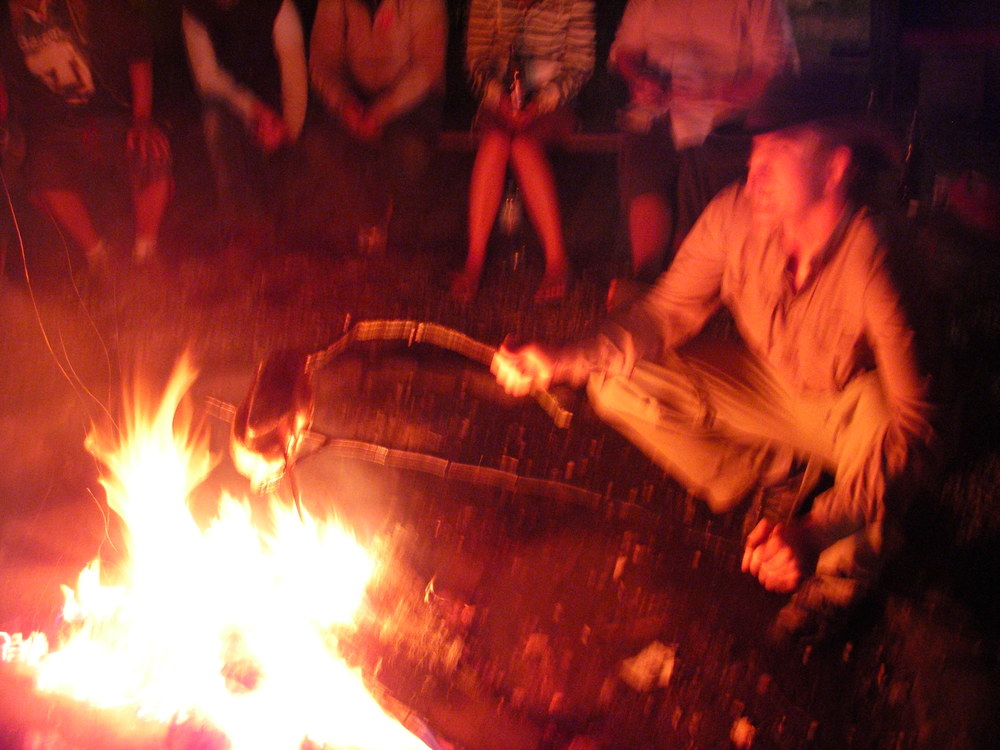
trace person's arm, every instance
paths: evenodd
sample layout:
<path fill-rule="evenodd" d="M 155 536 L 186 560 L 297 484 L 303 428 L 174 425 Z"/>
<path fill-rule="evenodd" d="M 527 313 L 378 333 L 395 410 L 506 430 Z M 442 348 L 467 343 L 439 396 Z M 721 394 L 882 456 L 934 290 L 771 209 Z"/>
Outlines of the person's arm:
<path fill-rule="evenodd" d="M 571 12 L 565 32 L 566 42 L 562 60 L 562 68 L 559 74 L 536 93 L 533 103 L 539 113 L 549 112 L 572 99 L 578 94 L 593 72 L 595 60 L 595 41 L 594 8 L 592 0 L 576 0 L 572 3 Z"/>
<path fill-rule="evenodd" d="M 669 104 L 669 73 L 651 71 L 647 61 L 647 50 L 650 26 L 653 22 L 647 2 L 643 0 L 630 0 L 624 12 L 609 52 L 608 65 L 609 71 L 620 75 L 627 87 L 631 104 L 639 107 L 665 110 Z"/>
<path fill-rule="evenodd" d="M 865 277 L 858 277 L 855 283 L 863 308 L 867 341 L 874 354 L 876 368 L 890 414 L 889 426 L 881 433 L 872 435 L 867 463 L 876 469 L 866 473 L 867 485 L 860 489 L 835 487 L 817 497 L 807 517 L 813 525 L 821 548 L 862 528 L 869 528 L 877 535 L 886 515 L 898 511 L 887 506 L 887 502 L 894 502 L 900 488 L 918 481 L 935 464 L 937 440 L 931 421 L 932 408 L 929 399 L 929 383 L 921 374 L 915 350 L 914 333 L 908 322 L 894 282 L 883 264 L 883 256 L 877 251 L 874 264 Z"/>
<path fill-rule="evenodd" d="M 182 26 L 187 55 L 196 87 L 203 98 L 222 102 L 232 110 L 244 123 L 249 131 L 254 129 L 259 109 L 262 104 L 251 90 L 238 84 L 232 76 L 219 65 L 210 36 L 205 26 L 185 8 L 182 13 Z"/>
<path fill-rule="evenodd" d="M 281 73 L 282 117 L 290 141 L 296 141 L 302 129 L 306 113 L 308 93 L 308 78 L 302 26 L 300 17 L 293 0 L 284 0 L 276 17 L 273 30 L 273 40 L 277 59 Z"/>
<path fill-rule="evenodd" d="M 608 62 L 609 70 L 622 76 L 631 88 L 633 82 L 641 78 L 646 70 L 644 64 L 648 41 L 649 17 L 645 0 L 629 0 L 624 11 L 609 51 Z"/>
<path fill-rule="evenodd" d="M 325 110 L 346 122 L 352 113 L 360 116 L 361 104 L 351 92 L 344 75 L 346 64 L 346 14 L 345 0 L 320 0 L 315 15 L 309 45 L 309 71 L 311 84 Z"/>
<path fill-rule="evenodd" d="M 745 22 L 751 62 L 750 69 L 737 79 L 722 95 L 738 109 L 746 109 L 759 97 L 770 80 L 781 72 L 798 72 L 799 59 L 785 0 L 745 0 L 747 10 Z"/>
<path fill-rule="evenodd" d="M 129 76 L 131 87 L 131 106 L 133 122 L 149 121 L 152 117 L 153 103 L 153 77 L 151 60 L 146 59 L 134 60 L 129 63 Z"/>
<path fill-rule="evenodd" d="M 447 12 L 442 0 L 430 0 L 412 4 L 411 53 L 410 62 L 405 72 L 388 91 L 381 95 L 370 107 L 369 115 L 378 129 L 398 115 L 407 112 L 424 99 L 432 89 L 441 85 L 443 81 L 447 40 Z"/>
<path fill-rule="evenodd" d="M 670 267 L 643 298 L 620 313 L 616 312 L 600 324 L 595 334 L 558 349 L 542 349 L 549 367 L 547 378 L 550 383 L 568 383 L 575 386 L 584 384 L 591 373 L 629 374 L 640 359 L 658 356 L 681 345 L 697 333 L 720 305 L 721 284 L 728 253 L 739 238 L 729 230 L 736 212 L 746 210 L 745 201 L 736 187 L 724 191 L 710 203 L 683 243 Z"/>
<path fill-rule="evenodd" d="M 132 124 L 126 137 L 126 149 L 144 165 L 165 163 L 170 158 L 170 147 L 166 136 L 153 120 L 153 76 L 151 59 L 136 59 L 129 62 L 129 76 L 131 91 Z"/>
<path fill-rule="evenodd" d="M 933 408 L 930 395 L 930 378 L 922 371 L 917 354 L 916 336 L 905 311 L 894 279 L 884 264 L 884 256 L 879 254 L 864 293 L 866 334 L 875 356 L 876 367 L 891 414 L 890 426 L 881 443 L 872 447 L 879 452 L 886 482 L 895 485 L 901 482 L 917 481 L 933 468 L 938 458 L 938 437 L 933 425 Z M 867 521 L 886 511 L 882 508 L 862 508 Z"/>

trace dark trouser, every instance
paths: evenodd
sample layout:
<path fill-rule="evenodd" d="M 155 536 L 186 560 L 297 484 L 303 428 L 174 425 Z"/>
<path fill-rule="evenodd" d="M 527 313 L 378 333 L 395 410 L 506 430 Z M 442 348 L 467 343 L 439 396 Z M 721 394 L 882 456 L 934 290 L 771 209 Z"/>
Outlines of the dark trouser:
<path fill-rule="evenodd" d="M 227 229 L 241 223 L 257 224 L 261 222 L 272 225 L 284 208 L 285 176 L 285 165 L 289 156 L 286 150 L 267 155 L 254 143 L 243 122 L 224 106 L 206 102 L 203 112 L 203 125 L 207 149 L 215 180 L 220 212 Z"/>
<path fill-rule="evenodd" d="M 314 225 L 325 224 L 324 230 L 338 239 L 349 243 L 356 240 L 359 226 L 380 224 L 391 219 L 390 244 L 413 239 L 425 187 L 423 180 L 435 148 L 440 127 L 441 109 L 438 100 L 430 100 L 386 124 L 379 139 L 370 143 L 357 140 L 337 122 L 325 115 L 310 118 L 303 139 L 303 152 L 308 163 L 308 193 L 299 190 L 305 220 Z"/>

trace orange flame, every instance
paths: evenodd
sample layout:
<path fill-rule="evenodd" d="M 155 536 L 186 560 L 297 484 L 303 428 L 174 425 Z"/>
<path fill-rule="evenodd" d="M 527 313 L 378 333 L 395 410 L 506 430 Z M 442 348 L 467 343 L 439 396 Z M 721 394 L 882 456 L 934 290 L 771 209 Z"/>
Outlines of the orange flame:
<path fill-rule="evenodd" d="M 181 405 L 196 375 L 186 358 L 178 365 L 157 409 L 149 410 L 148 399 L 137 397 L 118 441 L 109 443 L 92 433 L 87 446 L 109 471 L 102 481 L 111 508 L 120 516 L 127 531 L 127 567 L 118 586 L 103 585 L 97 560 L 81 571 L 76 590 L 65 587 L 64 617 L 73 635 L 37 665 L 37 686 L 99 707 L 134 706 L 140 714 L 163 720 L 204 720 L 225 734 L 233 750 L 300 748 L 305 741 L 331 747 L 408 749 L 428 747 L 381 707 L 365 686 L 362 675 L 338 657 L 332 627 L 351 628 L 369 582 L 377 572 L 377 561 L 342 527 L 321 522 L 274 502 L 268 509 L 272 530 L 266 534 L 254 524 L 248 501 L 222 496 L 216 517 L 202 530 L 187 508 L 188 494 L 206 477 L 212 466 L 206 435 L 197 435 Z"/>

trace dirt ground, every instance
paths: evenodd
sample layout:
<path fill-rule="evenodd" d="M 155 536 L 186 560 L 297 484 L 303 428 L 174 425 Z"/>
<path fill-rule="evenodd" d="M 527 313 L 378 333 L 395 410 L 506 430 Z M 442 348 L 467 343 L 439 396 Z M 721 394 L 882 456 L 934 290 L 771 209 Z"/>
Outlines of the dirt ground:
<path fill-rule="evenodd" d="M 561 430 L 536 404 L 504 398 L 482 365 L 424 346 L 361 344 L 317 374 L 315 429 L 329 436 L 442 459 L 459 468 L 443 476 L 320 447 L 302 461 L 298 470 L 305 505 L 329 504 L 371 535 L 390 534 L 405 575 L 400 585 L 415 601 L 433 577 L 446 600 L 472 606 L 476 617 L 458 627 L 444 615 L 423 613 L 432 629 L 463 642 L 462 660 L 446 664 L 399 639 L 389 644 L 382 680 L 440 736 L 466 750 L 567 747 L 574 737 L 588 736 L 602 748 L 718 748 L 741 744 L 749 726 L 756 748 L 987 748 L 1000 746 L 996 717 L 1000 462 L 995 427 L 1000 390 L 996 365 L 1000 310 L 994 249 L 946 223 L 934 222 L 916 236 L 939 270 L 924 300 L 949 333 L 940 354 L 951 383 L 951 458 L 940 485 L 928 487 L 908 524 L 908 544 L 891 562 L 881 593 L 833 644 L 772 650 L 763 635 L 783 599 L 759 590 L 737 570 L 744 509 L 715 518 L 592 415 L 581 393 L 560 393 L 574 420 Z M 577 279 L 566 300 L 539 307 L 530 298 L 541 272 L 536 245 L 497 238 L 481 296 L 465 309 L 444 296 L 446 273 L 462 256 L 467 153 L 442 155 L 435 161 L 431 202 L 416 246 L 367 257 L 288 223 L 260 247 L 227 245 L 214 222 L 210 181 L 193 123 L 174 130 L 178 180 L 157 263 L 135 269 L 125 258 L 130 225 L 109 196 L 102 217 L 123 253 L 113 273 L 98 281 L 81 273 L 80 259 L 21 198 L 13 197 L 25 246 L 8 232 L 6 271 L 0 291 L 0 427 L 0 631 L 47 629 L 62 598 L 59 591 L 100 548 L 107 532 L 97 468 L 83 446 L 88 428 L 122 409 L 121 387 L 136 375 L 159 384 L 186 350 L 201 370 L 192 395 L 235 404 L 245 395 L 257 363 L 280 349 L 321 350 L 359 320 L 400 319 L 439 323 L 495 347 L 507 336 L 556 342 L 573 338 L 601 317 L 607 282 L 622 263 L 611 163 L 602 157 L 564 162 L 565 214 Z M 623 677 L 622 664 L 657 642 L 668 648 L 674 668 L 665 685 L 638 689 Z M 197 499 L 208 507 L 219 485 L 247 491 L 225 458 L 227 424 L 206 415 L 223 460 Z M 459 473 L 462 466 L 493 468 L 518 478 L 522 485 L 489 484 L 482 473 Z M 13 748 L 23 740 L 14 717 L 0 737 Z M 313 221 L 336 207 L 315 196 Z"/>

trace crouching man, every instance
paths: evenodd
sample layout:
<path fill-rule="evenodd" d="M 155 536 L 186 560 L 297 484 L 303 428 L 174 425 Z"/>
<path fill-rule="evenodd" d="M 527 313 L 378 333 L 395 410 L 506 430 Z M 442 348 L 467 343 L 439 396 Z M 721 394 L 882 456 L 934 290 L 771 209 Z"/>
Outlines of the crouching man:
<path fill-rule="evenodd" d="M 815 634 L 854 604 L 871 587 L 884 551 L 884 531 L 933 444 L 928 381 L 918 369 L 913 332 L 887 265 L 887 255 L 866 209 L 853 200 L 863 154 L 877 153 L 882 146 L 871 127 L 845 113 L 848 83 L 824 73 L 774 81 L 749 117 L 747 126 L 754 135 L 747 182 L 729 187 L 710 203 L 681 247 L 674 262 L 646 295 L 602 324 L 595 335 L 558 350 L 535 344 L 499 351 L 491 365 L 500 385 L 515 396 L 560 382 L 587 386 L 594 410 L 717 512 L 730 510 L 756 490 L 786 486 L 795 466 L 821 466 L 834 479 L 831 486 L 784 519 L 761 519 L 747 537 L 741 566 L 770 591 L 795 593 L 777 619 L 772 635 L 779 639 Z M 741 340 L 693 339 L 722 304 L 730 310 Z"/>

